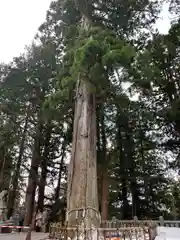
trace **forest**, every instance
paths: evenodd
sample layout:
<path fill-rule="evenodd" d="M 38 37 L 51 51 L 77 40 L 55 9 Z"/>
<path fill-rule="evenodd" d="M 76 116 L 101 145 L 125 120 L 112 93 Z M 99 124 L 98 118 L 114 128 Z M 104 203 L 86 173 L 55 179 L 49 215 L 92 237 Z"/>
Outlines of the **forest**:
<path fill-rule="evenodd" d="M 176 0 L 80 0 L 56 0 L 51 3 L 45 21 L 39 28 L 32 44 L 23 53 L 8 64 L 0 63 L 0 69 L 0 191 L 8 188 L 8 216 L 10 217 L 19 205 L 26 206 L 25 224 L 29 225 L 32 220 L 32 214 L 36 205 L 36 211 L 41 210 L 46 206 L 50 206 L 58 199 L 65 204 L 71 186 L 74 193 L 79 182 L 83 180 L 85 170 L 88 174 L 87 184 L 94 186 L 92 182 L 97 181 L 97 196 L 99 209 L 102 220 L 110 219 L 114 216 L 119 219 L 131 219 L 134 215 L 141 219 L 158 219 L 160 215 L 167 219 L 176 219 L 180 218 L 180 66 L 180 2 Z M 163 4 L 168 4 L 172 21 L 168 34 L 160 34 L 154 25 L 161 14 Z M 68 169 L 70 165 L 76 169 L 73 177 L 77 180 L 68 187 L 68 182 L 72 176 L 68 177 Z M 97 166 L 97 176 L 91 175 L 87 169 L 89 165 Z M 82 139 L 86 139 L 86 144 L 82 144 Z M 70 164 L 70 160 L 74 161 L 74 165 Z"/>

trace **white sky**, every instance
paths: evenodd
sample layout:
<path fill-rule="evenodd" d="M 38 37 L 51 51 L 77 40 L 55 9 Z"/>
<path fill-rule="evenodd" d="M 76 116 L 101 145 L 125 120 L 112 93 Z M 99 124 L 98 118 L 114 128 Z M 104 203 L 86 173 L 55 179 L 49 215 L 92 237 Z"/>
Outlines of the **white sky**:
<path fill-rule="evenodd" d="M 11 61 L 13 57 L 19 56 L 19 54 L 24 52 L 24 47 L 32 42 L 34 36 L 37 30 L 41 23 L 45 20 L 46 12 L 50 4 L 51 0 L 0 0 L 0 34 L 1 32 L 0 41 L 0 62 L 7 62 Z M 161 33 L 167 33 L 169 26 L 170 22 L 168 18 L 168 7 L 167 4 L 164 8 L 162 15 L 162 19 L 158 20 L 157 25 L 158 28 Z"/>
<path fill-rule="evenodd" d="M 39 26 L 44 22 L 46 15 L 46 11 L 48 10 L 51 0 L 0 0 L 0 58 L 0 62 L 7 62 L 11 61 L 13 57 L 19 56 L 19 54 L 24 52 L 24 46 L 30 44 Z"/>

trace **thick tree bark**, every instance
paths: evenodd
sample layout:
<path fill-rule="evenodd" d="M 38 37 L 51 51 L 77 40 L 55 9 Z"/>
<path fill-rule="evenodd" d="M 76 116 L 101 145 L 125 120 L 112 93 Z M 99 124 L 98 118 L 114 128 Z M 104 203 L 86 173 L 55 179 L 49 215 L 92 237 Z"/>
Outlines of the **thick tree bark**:
<path fill-rule="evenodd" d="M 5 169 L 6 161 L 6 150 L 4 146 L 1 150 L 1 154 L 0 169 L 0 191 L 4 190 L 4 175 L 6 174 L 4 174 L 6 167 Z"/>
<path fill-rule="evenodd" d="M 8 190 L 10 185 L 12 170 L 13 172 L 13 160 L 11 156 L 8 152 L 8 149 L 5 145 L 5 142 L 4 145 L 4 146 L 1 147 L 0 152 L 1 159 L 0 164 L 0 192 L 5 189 Z"/>
<path fill-rule="evenodd" d="M 1 168 L 0 177 L 0 193 L 3 190 L 8 190 L 9 193 L 9 188 L 11 179 L 11 175 L 13 171 L 13 160 L 9 153 L 7 152 L 9 151 L 5 149 L 7 148 L 4 148 L 2 156 L 3 156 L 2 159 L 3 159 Z"/>
<path fill-rule="evenodd" d="M 28 107 L 27 114 L 25 120 L 24 130 L 23 130 L 21 142 L 20 141 L 19 155 L 18 157 L 16 166 L 14 174 L 12 178 L 12 190 L 11 188 L 9 192 L 8 203 L 8 211 L 7 215 L 8 219 L 12 216 L 14 208 L 15 201 L 17 193 L 18 186 L 18 182 L 20 174 L 20 170 L 22 162 L 22 159 L 24 151 L 25 142 L 27 130 L 29 117 L 29 109 Z"/>
<path fill-rule="evenodd" d="M 67 208 L 67 218 L 69 226 L 75 225 L 77 224 L 76 217 L 80 221 L 85 221 L 86 225 L 87 226 L 91 225 L 95 226 L 99 226 L 99 210 L 98 203 L 97 180 L 97 174 L 96 151 L 96 113 L 95 94 L 91 92 L 91 88 L 87 81 L 83 80 L 80 80 L 77 85 L 76 103 L 74 121 L 73 141 L 71 161 L 69 165 L 68 178 L 68 185 Z"/>
<path fill-rule="evenodd" d="M 108 167 L 107 150 L 106 134 L 105 129 L 105 125 L 104 120 L 105 122 L 104 115 L 104 107 L 102 107 L 100 120 L 101 124 L 101 130 L 102 148 L 102 152 L 101 156 L 102 158 L 101 165 L 102 177 L 101 181 L 102 181 L 101 185 L 102 189 L 101 204 L 101 219 L 103 220 L 107 220 L 108 218 L 108 212 L 109 200 L 108 202 L 109 196 L 109 184 Z"/>
<path fill-rule="evenodd" d="M 38 200 L 37 208 L 36 211 L 41 210 L 42 212 L 44 207 L 44 203 L 45 187 L 46 183 L 47 169 L 47 160 L 44 158 L 43 158 L 44 160 L 41 166 L 41 174 L 39 184 Z"/>
<path fill-rule="evenodd" d="M 30 225 L 32 220 L 34 210 L 35 196 L 36 189 L 37 185 L 38 171 L 39 166 L 41 161 L 40 150 L 41 135 L 42 127 L 41 116 L 39 116 L 37 127 L 36 134 L 34 142 L 34 146 L 33 153 L 30 170 L 28 180 L 28 184 L 26 192 L 26 212 L 25 216 L 24 225 Z"/>
<path fill-rule="evenodd" d="M 136 164 L 134 158 L 134 144 L 132 128 L 129 126 L 127 126 L 126 139 L 128 142 L 128 149 L 126 150 L 127 154 L 128 168 L 131 174 L 131 181 L 130 185 L 132 197 L 132 217 L 137 216 L 138 214 L 139 206 L 137 185 L 136 174 Z"/>
<path fill-rule="evenodd" d="M 60 193 L 61 181 L 63 170 L 64 161 L 65 153 L 66 145 L 66 141 L 65 138 L 62 144 L 61 157 L 60 164 L 59 168 L 58 181 L 57 187 L 55 193 L 55 201 L 57 201 L 58 197 L 59 199 Z"/>
<path fill-rule="evenodd" d="M 117 143 L 117 147 L 119 158 L 120 169 L 119 174 L 121 181 L 121 186 L 122 192 L 120 192 L 120 198 L 122 195 L 122 204 L 123 202 L 122 213 L 121 215 L 123 220 L 128 218 L 128 206 L 129 208 L 128 199 L 128 193 L 127 184 L 126 173 L 125 158 L 123 142 L 122 129 L 122 121 L 123 117 L 118 107 L 117 110 L 117 120 L 116 118 L 117 134 L 116 139 Z"/>
<path fill-rule="evenodd" d="M 100 132 L 99 115 L 99 109 L 97 109 L 97 126 L 96 124 L 97 128 L 97 178 L 98 192 L 99 208 L 100 213 L 101 211 L 101 204 L 102 188 L 102 179 L 101 162 L 101 145 L 100 143 L 101 139 Z"/>
<path fill-rule="evenodd" d="M 123 176 L 121 180 L 122 188 L 122 203 L 123 201 L 122 216 L 121 214 L 122 218 L 123 219 L 128 219 L 129 211 L 128 212 L 129 208 L 128 197 L 127 180 L 125 179 L 125 175 L 124 178 Z"/>
<path fill-rule="evenodd" d="M 101 208 L 101 219 L 104 220 L 108 220 L 108 216 L 109 200 L 109 180 L 108 171 L 106 167 L 103 171 L 102 178 L 102 191 Z"/>
<path fill-rule="evenodd" d="M 45 190 L 46 180 L 48 169 L 47 171 L 48 164 L 48 160 L 49 152 L 50 148 L 49 148 L 51 136 L 52 131 L 52 127 L 49 125 L 46 130 L 44 146 L 44 150 L 41 163 L 41 173 L 39 185 L 38 200 L 38 210 L 42 210 L 43 212 L 44 204 L 44 198 Z"/>

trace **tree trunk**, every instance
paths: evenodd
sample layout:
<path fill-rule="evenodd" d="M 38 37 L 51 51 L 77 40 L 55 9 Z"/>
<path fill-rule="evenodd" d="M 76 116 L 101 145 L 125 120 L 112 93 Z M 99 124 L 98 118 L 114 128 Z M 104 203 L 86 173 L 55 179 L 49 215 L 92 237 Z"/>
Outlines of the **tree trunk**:
<path fill-rule="evenodd" d="M 142 169 L 144 177 L 143 182 L 144 180 L 144 189 L 145 205 L 144 203 L 145 213 L 148 218 L 149 210 L 149 204 L 148 189 L 147 175 L 146 164 L 144 154 L 143 139 L 143 135 L 141 129 L 140 132 L 141 130 L 140 135 L 140 150 L 142 161 Z"/>
<path fill-rule="evenodd" d="M 24 225 L 27 226 L 31 224 L 32 219 L 34 210 L 35 196 L 36 189 L 37 185 L 38 169 L 41 161 L 40 150 L 40 145 L 42 126 L 41 117 L 39 117 L 38 121 L 36 134 L 34 142 L 34 146 L 33 153 L 30 170 L 28 180 L 28 184 L 26 192 L 26 212 L 25 216 Z"/>
<path fill-rule="evenodd" d="M 28 125 L 29 113 L 29 109 L 28 107 L 27 114 L 25 120 L 24 130 L 23 131 L 22 138 L 20 143 L 19 154 L 17 161 L 17 162 L 14 174 L 12 178 L 12 184 L 11 188 L 9 192 L 8 203 L 8 211 L 7 215 L 8 219 L 12 216 L 14 208 L 15 201 L 17 193 L 18 186 L 18 182 L 20 174 L 20 171 L 24 149 L 25 142 L 27 129 Z"/>
<path fill-rule="evenodd" d="M 55 201 L 57 201 L 58 197 L 59 199 L 60 193 L 61 181 L 63 169 L 64 161 L 66 145 L 66 141 L 65 138 L 62 144 L 61 157 L 60 165 L 59 167 L 58 182 L 57 187 L 55 193 Z"/>
<path fill-rule="evenodd" d="M 1 191 L 6 189 L 7 191 L 9 188 L 11 179 L 11 175 L 13 171 L 13 160 L 9 153 L 8 154 L 8 149 L 4 147 L 3 151 L 2 149 L 1 152 L 2 159 L 3 159 L 1 167 L 0 176 L 0 193 Z"/>
<path fill-rule="evenodd" d="M 109 196 L 109 184 L 108 167 L 107 151 L 106 146 L 107 148 L 105 126 L 104 120 L 105 122 L 104 115 L 104 106 L 102 106 L 101 111 L 100 117 L 101 127 L 101 133 L 102 145 L 101 158 L 102 156 L 101 164 L 102 176 L 101 181 L 102 181 L 101 185 L 102 189 L 101 202 L 101 219 L 103 220 L 107 220 L 108 218 L 108 212 L 109 200 L 108 202 Z"/>
<path fill-rule="evenodd" d="M 6 168 L 5 169 L 6 161 L 6 150 L 4 146 L 1 150 L 1 157 L 2 159 L 0 165 L 0 191 L 4 190 L 4 181 L 5 183 L 4 178 L 5 173 L 4 175 Z"/>
<path fill-rule="evenodd" d="M 128 219 L 129 213 L 128 190 L 128 185 L 127 176 L 128 172 L 127 171 L 127 167 L 125 153 L 125 149 L 126 147 L 124 141 L 123 133 L 126 131 L 125 128 L 124 121 L 125 123 L 125 118 L 124 114 L 119 107 L 118 105 L 117 107 L 117 117 L 116 121 L 117 133 L 116 139 L 117 145 L 118 154 L 120 169 L 119 174 L 121 185 L 121 191 L 119 195 L 119 196 L 122 200 L 122 211 L 121 215 L 122 219 Z"/>
<path fill-rule="evenodd" d="M 41 166 L 41 174 L 39 184 L 38 200 L 38 202 L 36 211 L 40 210 L 43 211 L 44 205 L 44 201 L 45 187 L 46 183 L 47 169 L 47 160 L 44 158 L 43 158 L 44 160 Z"/>
<path fill-rule="evenodd" d="M 99 105 L 96 110 L 97 119 L 96 128 L 97 142 L 96 140 L 97 148 L 97 178 L 98 192 L 99 208 L 100 213 L 101 211 L 101 204 L 102 188 L 102 179 L 101 162 L 101 144 L 100 127 L 100 110 Z"/>
<path fill-rule="evenodd" d="M 99 210 L 98 203 L 97 180 L 97 174 L 96 151 L 96 113 L 95 94 L 91 90 L 90 84 L 85 80 L 81 79 L 77 84 L 76 97 L 76 103 L 74 121 L 73 141 L 71 163 L 70 161 L 68 172 L 68 185 L 67 208 L 67 218 L 69 226 L 75 225 L 77 224 L 76 217 L 81 224 L 81 221 L 85 223 L 87 227 L 90 226 L 99 226 Z"/>
<path fill-rule="evenodd" d="M 49 152 L 50 149 L 49 148 L 51 136 L 52 128 L 49 124 L 49 126 L 47 126 L 45 139 L 44 146 L 44 150 L 41 163 L 41 170 L 42 168 L 40 179 L 39 185 L 38 202 L 38 210 L 42 210 L 43 212 L 44 204 L 44 199 L 45 189 L 47 173 L 48 162 Z"/>
<path fill-rule="evenodd" d="M 139 202 L 137 189 L 137 183 L 135 177 L 132 181 L 131 179 L 131 186 L 132 202 L 132 217 L 140 215 L 138 213 L 139 204 L 138 206 Z"/>
<path fill-rule="evenodd" d="M 108 220 L 108 216 L 109 200 L 109 181 L 108 170 L 106 167 L 103 171 L 102 176 L 102 192 L 101 209 L 101 219 L 104 220 Z"/>
<path fill-rule="evenodd" d="M 122 219 L 128 219 L 129 211 L 128 195 L 127 183 L 127 179 L 126 181 L 125 177 L 123 177 L 121 178 L 122 190 L 122 200 L 123 204 L 122 211 Z"/>

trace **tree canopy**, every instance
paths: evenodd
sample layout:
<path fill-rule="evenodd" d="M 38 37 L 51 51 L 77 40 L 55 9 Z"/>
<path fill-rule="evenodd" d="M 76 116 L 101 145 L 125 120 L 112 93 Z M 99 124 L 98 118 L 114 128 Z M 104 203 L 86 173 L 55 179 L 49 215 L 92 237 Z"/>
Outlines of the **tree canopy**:
<path fill-rule="evenodd" d="M 180 195 L 179 182 L 180 160 L 180 87 L 179 77 L 180 63 L 180 34 L 179 5 L 178 1 L 168 1 L 171 13 L 176 14 L 176 21 L 172 22 L 168 34 L 160 34 L 154 27 L 162 8 L 163 1 L 137 0 L 110 0 L 106 1 L 88 0 L 56 0 L 51 3 L 45 21 L 39 28 L 33 42 L 23 55 L 15 57 L 11 63 L 0 65 L 0 106 L 1 110 L 0 117 L 0 190 L 9 189 L 8 196 L 8 216 L 12 215 L 20 201 L 25 203 L 26 213 L 25 221 L 28 225 L 31 221 L 33 212 L 53 204 L 58 198 L 66 204 L 67 186 L 67 168 L 72 154 L 73 136 L 75 129 L 74 119 L 77 109 L 76 101 L 80 92 L 76 91 L 77 83 L 80 77 L 87 83 L 89 94 L 95 96 L 95 100 L 90 100 L 90 106 L 95 101 L 96 123 L 94 130 L 96 134 L 97 175 L 99 204 L 99 208 L 103 221 L 114 216 L 121 219 L 129 219 L 133 216 L 143 217 L 154 219 L 162 215 L 169 219 L 180 217 L 179 204 Z M 82 16 L 89 18 L 90 24 L 86 30 L 82 28 Z"/>

